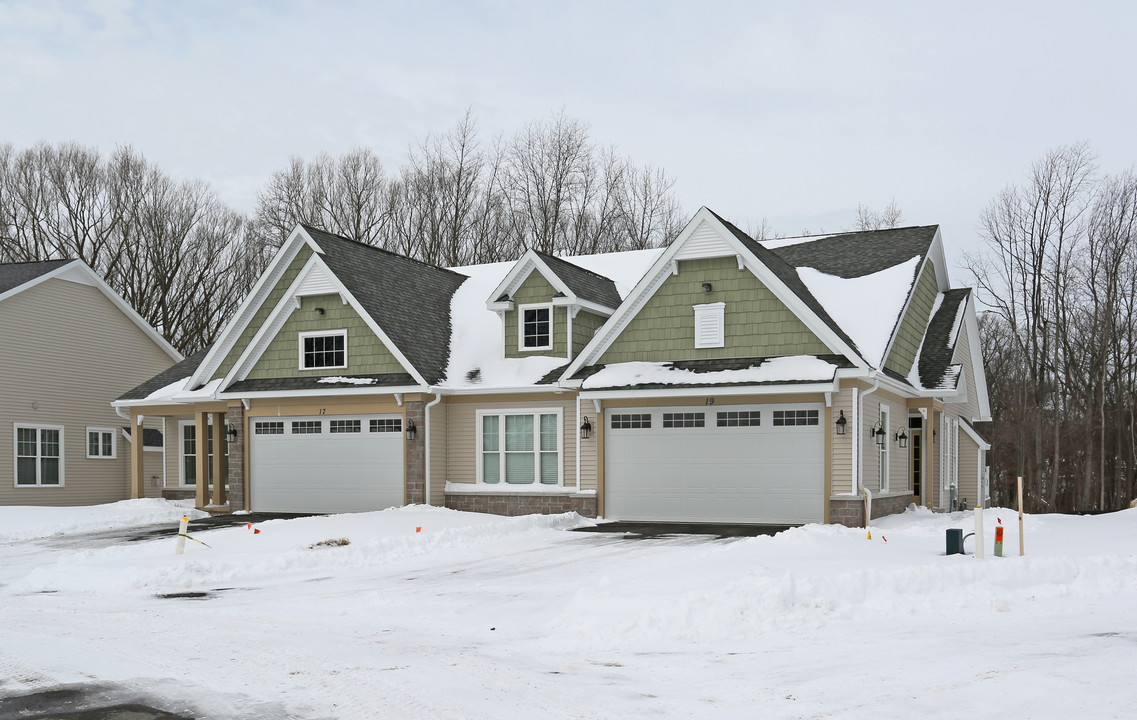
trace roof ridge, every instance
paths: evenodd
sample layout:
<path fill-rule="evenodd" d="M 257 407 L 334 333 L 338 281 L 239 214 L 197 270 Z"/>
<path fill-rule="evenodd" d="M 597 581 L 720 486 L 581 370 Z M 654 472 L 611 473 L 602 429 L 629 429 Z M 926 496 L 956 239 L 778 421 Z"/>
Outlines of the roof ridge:
<path fill-rule="evenodd" d="M 7 262 L 0 263 L 0 267 L 9 267 L 17 265 L 44 264 L 51 263 L 63 263 L 74 262 L 80 259 L 76 258 L 58 258 L 56 259 L 23 261 Z"/>
<path fill-rule="evenodd" d="M 594 276 L 598 278 L 614 282 L 610 277 L 583 267 L 564 258 L 553 255 L 533 248 L 533 251 L 541 257 L 548 257 L 568 265 L 576 269 Z M 605 255 L 614 253 L 603 253 Z"/>
<path fill-rule="evenodd" d="M 468 276 L 448 268 L 431 263 L 380 247 L 362 242 L 358 240 L 324 230 L 304 223 L 299 224 L 307 231 L 315 231 L 318 233 L 374 251 L 388 255 L 397 258 L 419 264 L 431 269 L 449 273 L 461 277 L 468 277 Z"/>

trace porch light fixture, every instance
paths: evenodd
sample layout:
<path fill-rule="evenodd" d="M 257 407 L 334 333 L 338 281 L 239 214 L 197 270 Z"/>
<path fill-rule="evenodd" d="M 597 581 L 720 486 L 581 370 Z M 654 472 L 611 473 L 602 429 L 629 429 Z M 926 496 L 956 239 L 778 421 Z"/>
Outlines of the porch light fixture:
<path fill-rule="evenodd" d="M 325 314 L 325 309 L 322 307 L 315 307 L 314 310 L 318 316 L 324 316 Z"/>
<path fill-rule="evenodd" d="M 839 410 L 839 418 L 835 421 L 836 433 L 838 435 L 845 435 L 846 433 L 847 420 L 844 415 L 843 410 Z"/>
<path fill-rule="evenodd" d="M 903 449 L 907 448 L 908 442 L 908 436 L 902 428 L 895 433 L 894 434 L 894 438 L 898 444 L 899 448 Z"/>
<path fill-rule="evenodd" d="M 707 282 L 702 283 L 702 288 L 703 292 L 708 294 L 711 293 L 713 288 L 711 283 Z"/>
<path fill-rule="evenodd" d="M 238 435 L 238 430 L 235 424 L 228 424 L 226 431 L 226 440 L 230 443 L 235 443 L 237 439 Z"/>
<path fill-rule="evenodd" d="M 869 431 L 871 439 L 872 437 L 878 446 L 884 448 L 885 442 L 886 434 L 881 423 L 878 421 Z"/>
<path fill-rule="evenodd" d="M 590 434 L 592 429 L 592 426 L 587 416 L 583 416 L 583 421 L 580 427 L 580 438 L 586 440 L 590 438 Z"/>
<path fill-rule="evenodd" d="M 406 424 L 406 436 L 408 441 L 414 441 L 417 433 L 417 427 L 412 419 L 408 418 Z"/>

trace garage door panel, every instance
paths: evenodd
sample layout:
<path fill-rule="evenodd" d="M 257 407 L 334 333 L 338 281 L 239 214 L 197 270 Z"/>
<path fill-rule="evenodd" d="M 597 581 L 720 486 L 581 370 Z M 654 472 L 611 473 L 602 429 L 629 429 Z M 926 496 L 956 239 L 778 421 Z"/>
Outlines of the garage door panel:
<path fill-rule="evenodd" d="M 250 503 L 253 510 L 280 512 L 354 512 L 383 509 L 404 504 L 403 441 L 401 432 L 371 432 L 369 420 L 401 418 L 397 415 L 362 415 L 271 418 L 254 418 L 250 454 Z M 330 420 L 360 420 L 361 433 L 330 433 Z M 256 432 L 257 422 L 283 423 L 284 434 L 260 434 Z M 296 434 L 292 432 L 292 422 L 319 423 L 321 432 Z"/>
<path fill-rule="evenodd" d="M 762 423 L 751 426 L 717 427 L 717 412 L 727 410 L 686 407 L 614 410 L 606 412 L 605 465 L 605 515 L 613 519 L 706 522 L 796 523 L 821 522 L 824 505 L 824 440 L 821 424 L 800 426 L 772 426 L 773 410 L 787 409 L 823 410 L 819 404 L 731 406 L 728 411 L 757 411 Z M 663 427 L 663 413 L 704 412 L 704 427 Z M 651 414 L 651 428 L 612 428 L 611 414 Z"/>

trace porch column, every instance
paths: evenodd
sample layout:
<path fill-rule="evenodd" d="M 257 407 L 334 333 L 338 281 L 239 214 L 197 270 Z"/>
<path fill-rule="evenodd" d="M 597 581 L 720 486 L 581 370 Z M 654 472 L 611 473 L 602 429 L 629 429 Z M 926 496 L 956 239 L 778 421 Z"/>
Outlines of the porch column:
<path fill-rule="evenodd" d="M 194 410 L 195 426 L 195 463 L 196 469 L 195 506 L 200 509 L 205 507 L 209 502 L 208 485 L 209 481 L 208 442 L 208 412 Z"/>
<path fill-rule="evenodd" d="M 144 431 L 142 423 L 142 416 L 135 411 L 131 416 L 131 450 L 130 454 L 131 472 L 131 498 L 136 499 L 144 497 L 144 484 L 145 480 L 144 473 L 145 468 L 144 459 Z"/>
<path fill-rule="evenodd" d="M 212 463 L 213 473 L 212 506 L 224 506 L 227 501 L 226 492 L 225 441 L 225 413 L 216 411 L 213 415 L 213 441 L 212 445 L 214 449 Z"/>
<path fill-rule="evenodd" d="M 245 435 L 244 412 L 243 405 L 230 406 L 226 415 L 226 421 L 237 429 L 237 439 L 228 445 L 227 478 L 230 509 L 235 512 L 246 509 L 245 472 Z"/>
<path fill-rule="evenodd" d="M 409 504 L 420 504 L 425 503 L 425 490 L 426 486 L 425 469 L 425 438 L 428 430 L 425 426 L 424 417 L 424 403 L 417 400 L 413 401 L 409 400 L 405 404 L 404 440 L 405 446 L 405 502 Z M 414 441 L 406 438 L 406 428 L 411 421 L 418 428 Z"/>

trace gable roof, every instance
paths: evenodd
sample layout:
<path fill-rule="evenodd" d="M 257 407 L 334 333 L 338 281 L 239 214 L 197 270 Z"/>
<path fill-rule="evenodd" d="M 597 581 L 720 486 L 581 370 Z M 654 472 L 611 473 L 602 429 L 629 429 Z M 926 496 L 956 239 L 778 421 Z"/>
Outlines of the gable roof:
<path fill-rule="evenodd" d="M 73 259 L 12 263 L 0 264 L 0 296 L 20 286 L 66 265 L 77 261 Z"/>
<path fill-rule="evenodd" d="M 926 389 L 955 389 L 962 366 L 951 365 L 962 324 L 962 312 L 971 294 L 971 290 L 967 288 L 961 289 L 951 289 L 941 293 L 939 305 L 930 319 L 920 350 L 916 368 L 921 386 Z"/>
<path fill-rule="evenodd" d="M 451 332 L 451 297 L 467 278 L 465 275 L 304 225 L 304 229 L 323 251 L 322 260 L 429 384 L 436 384 L 445 377 Z"/>
<path fill-rule="evenodd" d="M 822 236 L 773 240 L 761 243 L 794 267 L 811 267 L 823 273 L 844 278 L 852 278 L 872 274 L 895 266 L 916 257 L 922 260 L 926 256 L 938 230 L 938 225 L 930 225 L 871 231 L 849 232 Z"/>
<path fill-rule="evenodd" d="M 534 253 L 544 261 L 549 270 L 555 274 L 577 297 L 609 308 L 616 308 L 622 300 L 613 280 L 567 261 L 534 249 Z"/>

